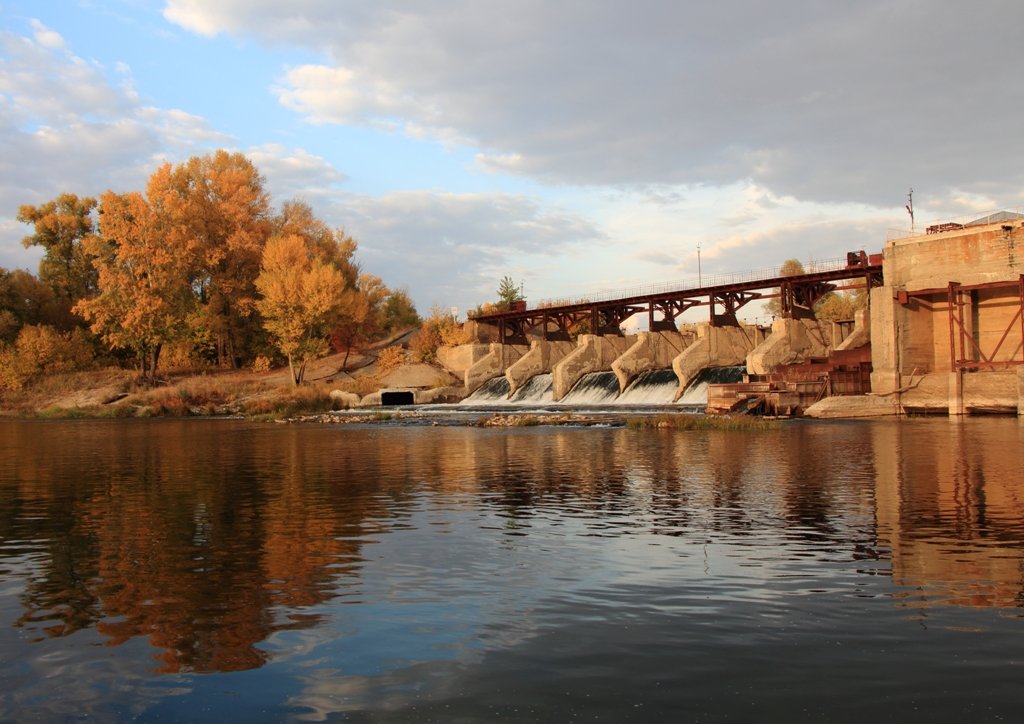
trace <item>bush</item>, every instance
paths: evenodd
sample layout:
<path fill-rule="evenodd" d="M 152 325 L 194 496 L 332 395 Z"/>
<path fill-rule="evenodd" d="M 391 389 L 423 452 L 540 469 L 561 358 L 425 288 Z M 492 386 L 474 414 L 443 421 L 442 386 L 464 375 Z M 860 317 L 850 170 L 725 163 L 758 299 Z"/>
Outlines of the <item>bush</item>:
<path fill-rule="evenodd" d="M 94 364 L 94 351 L 84 331 L 77 328 L 64 334 L 49 326 L 31 325 L 22 328 L 14 344 L 0 347 L 0 386 L 13 390 L 20 390 L 40 376 L 87 369 Z"/>
<path fill-rule="evenodd" d="M 405 351 L 399 346 L 392 346 L 386 348 L 380 352 L 377 358 L 377 374 L 383 375 L 392 370 L 397 368 L 406 363 L 407 355 Z"/>
<path fill-rule="evenodd" d="M 467 330 L 453 316 L 436 306 L 432 310 L 431 314 L 424 322 L 420 330 L 410 339 L 410 347 L 416 361 L 429 363 L 435 361 L 438 347 L 443 346 L 455 346 L 469 342 L 471 338 Z"/>
<path fill-rule="evenodd" d="M 265 373 L 271 371 L 271 362 L 269 358 L 263 355 L 258 355 L 253 361 L 251 367 L 252 371 L 258 373 Z"/>

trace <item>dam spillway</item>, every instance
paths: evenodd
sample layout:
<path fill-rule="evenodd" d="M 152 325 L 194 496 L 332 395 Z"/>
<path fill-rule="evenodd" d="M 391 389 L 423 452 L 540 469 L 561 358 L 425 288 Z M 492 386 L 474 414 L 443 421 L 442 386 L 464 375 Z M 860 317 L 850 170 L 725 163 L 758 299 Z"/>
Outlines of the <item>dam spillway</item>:
<path fill-rule="evenodd" d="M 496 377 L 489 380 L 460 404 L 467 406 L 542 406 L 575 407 L 625 406 L 660 406 L 699 407 L 707 404 L 709 384 L 741 381 L 745 370 L 743 366 L 705 368 L 687 388 L 678 401 L 674 401 L 678 380 L 671 369 L 652 370 L 642 373 L 620 395 L 618 379 L 613 371 L 603 371 L 586 374 L 559 403 L 554 403 L 552 397 L 552 374 L 546 373 L 534 376 L 510 396 L 510 385 L 506 377 Z"/>

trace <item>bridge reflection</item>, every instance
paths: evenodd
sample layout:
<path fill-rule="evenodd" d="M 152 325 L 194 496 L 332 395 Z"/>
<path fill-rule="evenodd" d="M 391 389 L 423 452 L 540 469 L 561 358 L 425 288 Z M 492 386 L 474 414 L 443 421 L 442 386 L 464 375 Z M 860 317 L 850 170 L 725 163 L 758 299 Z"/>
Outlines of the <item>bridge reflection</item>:
<path fill-rule="evenodd" d="M 642 570 L 644 548 L 628 541 L 669 541 L 684 558 L 711 544 L 757 566 L 766 580 L 815 561 L 888 580 L 877 593 L 908 606 L 1023 607 L 1024 598 L 1024 494 L 1018 473 L 1024 465 L 1024 433 L 1016 420 L 951 421 L 947 419 L 829 425 L 796 424 L 763 434 L 653 432 L 646 435 L 625 430 L 515 430 L 283 427 L 214 422 L 179 422 L 103 425 L 2 423 L 6 463 L 0 470 L 0 580 L 18 585 L 15 613 L 7 620 L 37 639 L 64 637 L 92 627 L 112 646 L 143 637 L 154 647 L 157 671 L 229 671 L 260 667 L 272 655 L 266 643 L 279 631 L 321 627 L 340 604 L 372 605 L 393 588 L 392 559 L 378 557 L 375 544 L 412 530 L 432 541 L 431 531 L 457 526 L 461 548 L 437 537 L 437 570 L 475 567 L 474 549 L 506 537 L 541 547 L 584 537 L 609 538 L 608 551 L 631 551 Z M 499 531 L 484 521 L 503 520 Z"/>

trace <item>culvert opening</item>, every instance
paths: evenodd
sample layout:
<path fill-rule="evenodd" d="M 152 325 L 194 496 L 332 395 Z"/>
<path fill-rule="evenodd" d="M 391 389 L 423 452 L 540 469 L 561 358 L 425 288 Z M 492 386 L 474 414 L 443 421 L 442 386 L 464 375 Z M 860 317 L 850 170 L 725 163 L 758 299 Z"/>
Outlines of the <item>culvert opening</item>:
<path fill-rule="evenodd" d="M 381 395 L 381 403 L 383 406 L 414 405 L 414 394 L 410 391 L 384 391 Z"/>

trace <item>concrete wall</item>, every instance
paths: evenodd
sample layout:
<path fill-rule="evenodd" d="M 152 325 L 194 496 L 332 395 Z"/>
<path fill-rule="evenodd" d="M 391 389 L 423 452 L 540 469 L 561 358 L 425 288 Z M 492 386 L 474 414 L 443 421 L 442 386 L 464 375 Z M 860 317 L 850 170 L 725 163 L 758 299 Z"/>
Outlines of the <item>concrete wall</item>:
<path fill-rule="evenodd" d="M 855 312 L 854 329 L 849 335 L 840 341 L 835 340 L 835 333 L 833 336 L 833 348 L 837 351 L 855 349 L 870 344 L 871 340 L 870 335 L 870 316 L 867 309 L 860 309 Z"/>
<path fill-rule="evenodd" d="M 589 373 L 611 369 L 612 363 L 623 353 L 636 342 L 636 335 L 622 337 L 611 335 L 579 335 L 577 342 L 577 348 L 552 367 L 553 383 L 553 400 L 560 401 L 583 376 Z"/>
<path fill-rule="evenodd" d="M 828 324 L 812 319 L 789 319 L 781 318 L 772 323 L 772 332 L 768 338 L 747 355 L 746 362 L 748 373 L 762 375 L 768 374 L 777 366 L 802 361 L 807 358 L 828 356 L 831 333 L 824 327 Z"/>
<path fill-rule="evenodd" d="M 523 356 L 529 349 L 524 345 L 503 345 L 499 343 L 492 343 L 489 347 L 489 352 L 464 372 L 464 383 L 468 393 L 472 393 L 487 381 L 504 374 L 508 367 Z"/>
<path fill-rule="evenodd" d="M 706 323 L 698 326 L 696 332 L 696 339 L 672 361 L 672 367 L 679 381 L 676 397 L 677 400 L 702 370 L 715 367 L 726 367 L 744 364 L 748 354 L 765 338 L 757 327 L 742 326 L 738 327 L 729 326 L 713 327 Z"/>
<path fill-rule="evenodd" d="M 965 373 L 953 371 L 952 356 L 959 353 L 960 328 L 954 327 L 955 352 L 951 353 L 949 300 L 946 289 L 950 281 L 965 285 L 1017 280 L 1024 271 L 1024 230 L 1020 220 L 888 241 L 883 256 L 884 286 L 871 292 L 870 317 L 873 373 L 872 384 L 873 391 L 897 391 L 905 407 L 920 411 L 947 411 L 953 415 L 984 411 L 1014 410 L 1020 406 L 1016 370 L 983 370 Z M 981 360 L 975 346 L 989 359 L 1002 362 L 1024 359 L 1019 322 L 1011 325 L 1021 306 L 1017 287 L 965 291 L 963 314 L 968 359 Z M 912 296 L 899 303 L 900 292 L 911 294 L 925 290 L 935 290 L 932 294 Z"/>
<path fill-rule="evenodd" d="M 535 340 L 531 344 L 530 350 L 506 369 L 505 374 L 510 386 L 510 396 L 530 379 L 537 375 L 551 372 L 554 365 L 561 361 L 576 348 L 572 342 Z"/>
<path fill-rule="evenodd" d="M 456 346 L 448 347 L 443 346 L 438 348 L 437 353 L 438 362 L 448 371 L 461 378 L 467 370 L 490 353 L 490 344 L 465 344 Z"/>
<path fill-rule="evenodd" d="M 671 367 L 674 359 L 694 340 L 696 335 L 692 333 L 668 332 L 642 332 L 637 335 L 636 341 L 612 363 L 611 368 L 615 373 L 618 380 L 620 393 L 642 372 Z"/>

